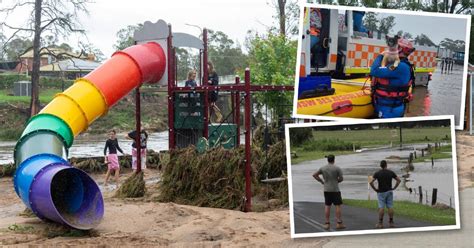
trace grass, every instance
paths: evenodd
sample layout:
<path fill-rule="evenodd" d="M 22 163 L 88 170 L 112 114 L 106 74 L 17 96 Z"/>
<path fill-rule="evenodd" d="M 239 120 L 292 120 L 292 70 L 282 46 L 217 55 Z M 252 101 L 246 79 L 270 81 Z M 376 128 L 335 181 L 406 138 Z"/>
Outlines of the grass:
<path fill-rule="evenodd" d="M 294 152 L 296 152 L 297 157 L 295 158 L 291 158 L 291 164 L 293 165 L 306 161 L 315 160 L 323 158 L 328 154 L 332 154 L 336 156 L 339 155 L 344 155 L 351 154 L 353 153 L 352 149 L 351 151 L 330 151 L 332 152 L 324 151 L 316 151 L 318 150 L 312 151 L 305 151 L 301 149 L 295 149 Z"/>
<path fill-rule="evenodd" d="M 10 90 L 2 89 L 4 90 L 0 90 L 0 103 L 13 103 L 11 104 L 20 103 L 29 103 L 31 98 L 27 96 L 14 96 L 12 95 L 12 91 Z M 47 88 L 45 89 L 40 89 L 40 94 L 39 98 L 41 103 L 46 103 L 50 102 L 57 93 L 61 92 L 61 89 L 51 88 Z"/>
<path fill-rule="evenodd" d="M 424 157 L 418 157 L 412 161 L 415 163 L 420 162 L 431 161 L 431 158 L 435 159 L 433 160 L 441 159 L 452 158 L 452 146 L 450 145 L 446 145 L 448 146 L 443 146 L 435 151 L 433 147 L 434 152 Z"/>
<path fill-rule="evenodd" d="M 324 130 L 316 131 L 313 130 L 313 140 L 307 141 L 300 145 L 291 147 L 291 151 L 296 153 L 298 157 L 292 159 L 292 165 L 306 161 L 324 158 L 324 156 L 331 153 L 335 155 L 353 154 L 352 143 L 356 148 L 365 147 L 374 147 L 392 144 L 395 145 L 399 144 L 399 129 L 379 129 L 377 130 L 336 130 L 328 131 Z M 422 142 L 430 143 L 447 139 L 451 139 L 450 135 L 451 131 L 449 127 L 427 127 L 425 128 L 406 128 L 402 130 L 403 144 L 423 143 Z M 442 152 L 434 155 L 435 159 L 452 157 L 451 155 Z M 446 147 L 441 148 L 450 150 Z"/>
<path fill-rule="evenodd" d="M 377 130 L 354 130 L 346 131 L 342 130 L 326 131 L 313 131 L 313 136 L 315 140 L 334 139 L 338 139 L 357 144 L 365 147 L 369 146 L 384 145 L 390 144 L 392 141 L 394 145 L 399 143 L 399 129 L 379 129 Z M 440 141 L 441 140 L 445 140 L 447 134 L 449 141 L 451 131 L 449 127 L 428 127 L 424 128 L 404 128 L 402 131 L 403 143 L 407 144 L 412 143 Z"/>
<path fill-rule="evenodd" d="M 451 208 L 449 209 L 439 209 L 429 206 L 411 202 L 405 201 L 395 201 L 394 204 L 395 216 L 403 216 L 412 219 L 429 222 L 434 224 L 443 225 L 456 225 L 455 210 Z M 366 200 L 344 199 L 344 204 L 350 206 L 360 207 L 369 209 L 374 210 L 378 210 L 377 200 Z"/>

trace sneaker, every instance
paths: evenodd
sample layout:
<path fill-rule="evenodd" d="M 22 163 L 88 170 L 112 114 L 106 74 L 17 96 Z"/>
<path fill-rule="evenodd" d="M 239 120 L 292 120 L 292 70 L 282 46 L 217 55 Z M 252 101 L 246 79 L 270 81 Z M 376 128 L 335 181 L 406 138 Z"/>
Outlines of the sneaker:
<path fill-rule="evenodd" d="M 336 226 L 336 229 L 341 230 L 341 229 L 345 229 L 347 227 L 342 223 L 344 222 L 338 222 Z"/>
<path fill-rule="evenodd" d="M 383 228 L 383 224 L 381 223 L 377 223 L 375 227 L 379 229 L 382 229 Z"/>
<path fill-rule="evenodd" d="M 329 230 L 330 228 L 330 224 L 331 223 L 327 222 L 324 224 L 324 228 L 325 230 Z"/>
<path fill-rule="evenodd" d="M 393 221 L 391 222 L 389 222 L 389 227 L 391 228 L 395 228 L 396 227 Z"/>

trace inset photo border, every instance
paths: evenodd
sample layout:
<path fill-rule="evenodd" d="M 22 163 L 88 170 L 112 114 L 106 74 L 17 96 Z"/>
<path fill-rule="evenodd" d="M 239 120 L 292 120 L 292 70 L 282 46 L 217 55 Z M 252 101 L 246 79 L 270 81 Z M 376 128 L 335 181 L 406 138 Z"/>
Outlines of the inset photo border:
<path fill-rule="evenodd" d="M 471 15 L 464 15 L 422 12 L 305 3 L 300 6 L 299 34 L 293 109 L 293 117 L 298 118 L 324 120 L 395 118 L 448 115 L 455 115 L 455 129 L 460 130 L 464 128 L 466 91 Z M 386 67 L 382 67 L 382 60 L 377 60 L 378 55 L 389 50 L 386 40 L 386 32 L 392 39 L 397 35 L 404 41 L 410 41 L 415 50 L 409 53 L 408 60 L 415 65 L 414 82 L 406 94 L 399 95 L 398 91 L 407 91 L 405 78 L 393 74 L 398 70 L 405 72 L 411 67 L 402 61 L 401 66 L 393 67 L 388 61 Z M 371 80 L 370 72 L 372 65 L 376 68 L 372 73 L 385 79 L 395 77 L 392 86 L 396 86 L 397 96 L 387 99 L 380 90 L 381 80 Z M 321 10 L 316 13 L 311 13 L 309 8 Z M 464 50 L 460 49 L 459 41 L 464 42 Z M 391 28 L 384 27 L 385 23 L 390 23 Z"/>
<path fill-rule="evenodd" d="M 394 119 L 374 120 L 347 120 L 343 122 L 321 122 L 290 124 L 285 126 L 291 234 L 291 238 L 353 235 L 460 229 L 460 217 L 454 116 L 450 116 L 415 117 L 398 120 Z M 328 227 L 325 216 L 327 205 L 331 206 Z M 393 221 L 390 221 L 387 211 L 394 211 Z M 385 209 L 382 222 L 380 223 L 380 208 Z M 342 212 L 341 216 L 336 215 L 338 210 Z"/>

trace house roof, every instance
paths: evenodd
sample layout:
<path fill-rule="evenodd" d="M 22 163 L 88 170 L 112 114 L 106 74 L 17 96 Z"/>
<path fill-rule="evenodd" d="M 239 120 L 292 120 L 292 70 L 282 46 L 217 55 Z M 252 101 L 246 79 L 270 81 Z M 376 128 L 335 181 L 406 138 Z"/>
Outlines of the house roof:
<path fill-rule="evenodd" d="M 48 50 L 44 49 L 40 52 L 45 53 L 50 53 L 54 55 L 59 55 L 59 54 L 63 57 L 67 57 L 69 54 L 69 57 L 79 57 L 79 54 L 73 52 L 69 52 L 63 49 L 59 48 L 49 48 L 47 49 Z M 20 56 L 20 58 L 33 58 L 33 49 L 31 49 L 29 50 Z M 46 58 L 50 55 L 46 54 L 42 54 L 41 56 L 42 58 Z M 87 58 L 87 56 L 85 55 L 81 55 L 80 58 Z"/>
<path fill-rule="evenodd" d="M 40 67 L 40 71 L 43 72 L 53 72 L 70 71 L 68 72 L 75 71 L 73 72 L 80 71 L 91 71 L 100 66 L 102 64 L 100 63 L 92 61 L 74 58 L 71 58 Z"/>

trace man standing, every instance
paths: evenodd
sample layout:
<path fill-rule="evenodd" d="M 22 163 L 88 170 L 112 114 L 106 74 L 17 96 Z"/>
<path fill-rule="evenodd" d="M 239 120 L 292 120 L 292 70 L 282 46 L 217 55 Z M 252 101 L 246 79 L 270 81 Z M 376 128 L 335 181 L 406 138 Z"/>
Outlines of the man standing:
<path fill-rule="evenodd" d="M 339 189 L 338 184 L 343 181 L 343 175 L 342 171 L 339 167 L 334 164 L 335 160 L 335 155 L 328 155 L 327 158 L 328 164 L 320 168 L 317 172 L 313 174 L 313 177 L 322 184 L 324 185 L 325 211 L 325 217 L 326 221 L 324 226 L 326 230 L 330 230 L 330 213 L 331 205 L 334 204 L 336 209 L 336 229 L 344 229 L 345 227 L 342 221 L 341 215 L 342 215 L 341 209 L 342 201 L 341 193 Z M 319 177 L 322 173 L 324 180 Z"/>
<path fill-rule="evenodd" d="M 377 192 L 378 200 L 378 208 L 379 221 L 376 226 L 376 228 L 383 228 L 383 224 L 384 212 L 385 206 L 388 210 L 389 222 L 389 227 L 395 227 L 393 220 L 394 213 L 393 206 L 393 192 L 399 185 L 401 181 L 399 177 L 392 171 L 387 168 L 387 163 L 384 159 L 380 163 L 381 169 L 374 174 L 370 184 L 373 190 Z M 392 179 L 396 179 L 396 185 L 392 189 Z M 375 180 L 379 181 L 378 182 L 378 188 L 376 188 L 374 184 Z"/>

